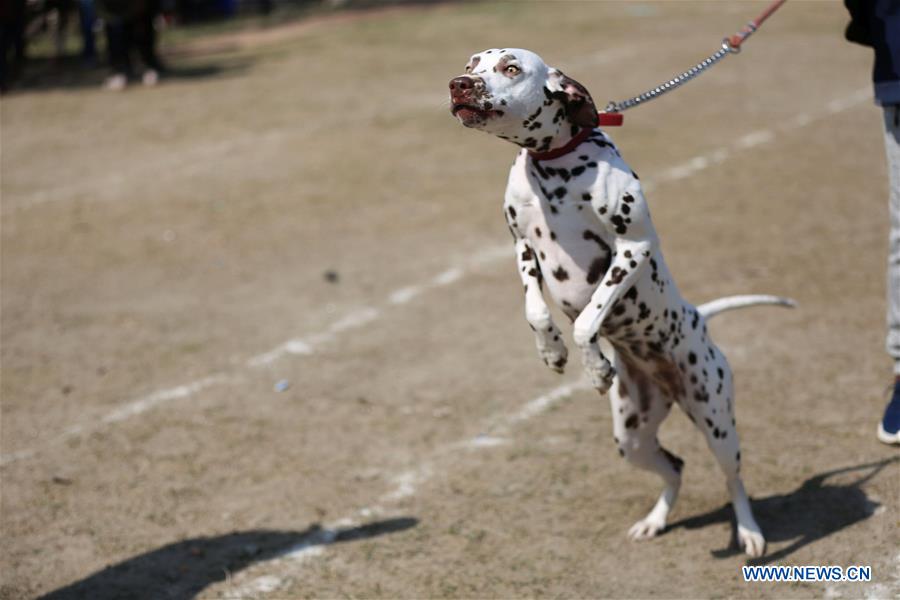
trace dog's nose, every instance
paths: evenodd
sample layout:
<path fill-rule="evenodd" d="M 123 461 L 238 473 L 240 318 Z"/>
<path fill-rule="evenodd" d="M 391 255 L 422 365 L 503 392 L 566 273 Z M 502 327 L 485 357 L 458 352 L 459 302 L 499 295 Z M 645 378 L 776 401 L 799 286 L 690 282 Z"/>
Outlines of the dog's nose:
<path fill-rule="evenodd" d="M 449 86 L 451 92 L 458 93 L 471 90 L 474 88 L 474 82 L 472 78 L 468 76 L 462 76 L 454 78 L 450 81 Z"/>

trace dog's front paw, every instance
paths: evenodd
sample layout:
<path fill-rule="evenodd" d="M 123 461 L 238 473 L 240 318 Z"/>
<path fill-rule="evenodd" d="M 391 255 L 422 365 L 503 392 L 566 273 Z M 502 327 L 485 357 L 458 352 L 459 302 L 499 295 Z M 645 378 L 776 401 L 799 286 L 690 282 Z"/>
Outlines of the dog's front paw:
<path fill-rule="evenodd" d="M 762 557 L 765 552 L 766 543 L 763 534 L 758 530 L 752 530 L 738 524 L 737 531 L 738 543 L 749 557 L 754 558 Z"/>
<path fill-rule="evenodd" d="M 545 339 L 539 338 L 537 341 L 537 348 L 540 356 L 544 363 L 552 370 L 558 373 L 563 373 L 568 357 L 568 351 L 561 339 L 557 336 L 556 339 Z"/>
<path fill-rule="evenodd" d="M 607 392 L 612 385 L 616 372 L 614 368 L 606 358 L 602 356 L 593 356 L 586 353 L 584 363 L 585 369 L 591 381 L 593 387 L 597 389 L 602 394 Z"/>

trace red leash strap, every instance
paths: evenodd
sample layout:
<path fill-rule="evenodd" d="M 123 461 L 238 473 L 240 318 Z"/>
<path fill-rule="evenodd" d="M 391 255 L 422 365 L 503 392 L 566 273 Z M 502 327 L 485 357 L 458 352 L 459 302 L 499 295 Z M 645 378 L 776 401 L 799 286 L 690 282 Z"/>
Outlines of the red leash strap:
<path fill-rule="evenodd" d="M 779 8 L 788 0 L 775 0 L 755 19 L 751 21 L 737 33 L 728 38 L 730 46 L 735 49 L 739 49 L 742 43 L 753 33 Z"/>
<path fill-rule="evenodd" d="M 736 54 L 740 52 L 742 43 L 751 35 L 778 9 L 788 0 L 775 0 L 755 19 L 749 22 L 737 33 L 723 40 L 721 48 L 708 58 L 693 67 L 670 80 L 640 95 L 621 102 L 610 102 L 604 110 L 598 113 L 598 126 L 603 127 L 621 126 L 623 122 L 623 111 L 655 98 L 678 87 L 694 78 L 729 54 Z"/>

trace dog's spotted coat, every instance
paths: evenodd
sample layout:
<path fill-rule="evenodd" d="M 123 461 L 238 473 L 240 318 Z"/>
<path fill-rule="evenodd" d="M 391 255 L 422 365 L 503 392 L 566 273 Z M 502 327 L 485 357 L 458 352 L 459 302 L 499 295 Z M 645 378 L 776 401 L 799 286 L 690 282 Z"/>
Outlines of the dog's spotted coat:
<path fill-rule="evenodd" d="M 453 112 L 464 125 L 491 133 L 522 147 L 510 171 L 503 212 L 514 240 L 518 269 L 524 288 L 527 321 L 534 330 L 539 354 L 549 367 L 562 373 L 567 360 L 567 348 L 544 300 L 543 287 L 574 324 L 574 339 L 594 387 L 610 395 L 614 427 L 614 440 L 620 454 L 635 465 L 659 474 L 666 484 L 663 493 L 650 513 L 630 529 L 633 539 L 651 538 L 662 530 L 679 491 L 683 461 L 659 444 L 656 431 L 675 403 L 704 434 L 726 477 L 737 519 L 737 539 L 751 557 L 764 553 L 765 540 L 754 518 L 739 474 L 741 458 L 734 420 L 732 374 L 725 357 L 709 337 L 704 313 L 682 298 L 667 268 L 639 181 L 608 136 L 595 127 L 596 107 L 584 87 L 546 64 L 532 52 L 519 49 L 490 49 L 472 56 L 463 75 L 450 81 Z M 582 143 L 561 157 L 540 160 L 532 156 L 565 146 L 585 128 L 592 131 Z M 776 300 L 769 297 L 719 306 L 716 310 Z"/>

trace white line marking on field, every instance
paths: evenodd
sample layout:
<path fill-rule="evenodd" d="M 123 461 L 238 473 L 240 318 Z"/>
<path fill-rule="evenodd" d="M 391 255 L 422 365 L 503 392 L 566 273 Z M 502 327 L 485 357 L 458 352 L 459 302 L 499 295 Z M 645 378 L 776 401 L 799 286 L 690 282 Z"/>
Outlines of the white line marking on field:
<path fill-rule="evenodd" d="M 301 339 L 293 339 L 285 343 L 284 347 L 287 353 L 294 355 L 308 355 L 313 353 L 313 348 L 306 342 Z"/>
<path fill-rule="evenodd" d="M 225 140 L 211 140 L 139 165 L 131 165 L 124 171 L 122 165 L 102 175 L 67 182 L 37 190 L 14 199 L 7 199 L 0 208 L 0 214 L 7 216 L 16 212 L 50 204 L 76 199 L 95 201 L 99 199 L 116 199 L 122 196 L 128 184 L 136 178 L 155 173 L 167 173 L 169 178 L 197 169 L 221 164 L 222 160 L 230 156 L 241 156 L 250 147 L 273 147 L 277 144 L 296 139 L 333 126 L 332 119 L 314 123 L 303 123 L 294 127 L 261 132 L 254 132 L 250 135 L 234 136 Z M 580 60 L 569 62 L 567 68 L 572 69 L 606 64 L 635 55 L 638 45 L 603 50 L 586 56 Z M 405 94 L 403 106 L 397 104 L 397 98 L 392 99 L 392 109 L 399 109 L 405 112 L 432 105 L 437 102 L 450 104 L 445 94 L 438 95 L 428 92 L 424 94 Z M 370 121 L 373 115 L 382 113 L 388 107 L 381 105 L 373 105 L 370 110 L 362 113 L 355 113 L 352 117 L 364 122 Z M 347 116 L 342 114 L 341 119 L 346 122 Z"/>
<path fill-rule="evenodd" d="M 99 199 L 120 199 L 129 184 L 137 177 L 166 172 L 168 179 L 213 165 L 219 168 L 223 160 L 229 157 L 245 155 L 250 148 L 266 147 L 271 148 L 277 144 L 305 137 L 334 126 L 334 119 L 323 119 L 316 122 L 305 122 L 293 127 L 264 131 L 254 131 L 250 134 L 208 141 L 139 164 L 117 165 L 102 175 L 69 181 L 39 189 L 15 199 L 7 199 L 0 207 L 0 213 L 4 216 L 48 204 L 60 203 L 74 199 L 95 202 Z M 432 94 L 430 90 L 421 94 L 403 94 L 399 105 L 397 96 L 391 99 L 391 105 L 373 104 L 366 111 L 356 111 L 351 115 L 341 114 L 340 119 L 345 125 L 349 117 L 362 122 L 370 122 L 374 116 L 383 114 L 385 110 L 399 110 L 405 113 L 438 103 L 450 105 L 446 94 Z M 640 46 L 633 44 L 603 50 L 585 55 L 581 59 L 567 62 L 567 69 L 583 68 L 615 62 L 635 55 Z"/>
<path fill-rule="evenodd" d="M 314 349 L 308 340 L 297 338 L 288 341 L 267 352 L 249 358 L 246 362 L 247 367 L 259 367 L 271 363 L 285 355 L 310 355 L 314 353 Z"/>
<path fill-rule="evenodd" d="M 739 138 L 736 143 L 737 147 L 742 148 L 751 148 L 755 146 L 771 142 L 775 139 L 775 133 L 770 130 L 760 130 L 745 135 Z"/>
<path fill-rule="evenodd" d="M 801 113 L 796 115 L 785 123 L 785 129 L 792 129 L 804 127 L 809 124 L 813 121 L 813 117 L 807 113 Z"/>
<path fill-rule="evenodd" d="M 181 399 L 187 398 L 211 387 L 235 381 L 236 377 L 222 373 L 218 373 L 186 384 L 154 392 L 127 403 L 103 416 L 98 420 L 91 423 L 69 427 L 61 433 L 47 440 L 39 447 L 22 450 L 0 457 L 0 467 L 18 461 L 33 458 L 42 449 L 68 440 L 138 416 L 162 404 Z"/>
<path fill-rule="evenodd" d="M 314 533 L 287 552 L 268 561 L 258 563 L 231 579 L 249 579 L 245 583 L 232 586 L 223 592 L 226 598 L 241 598 L 278 590 L 297 567 L 312 557 L 324 554 L 326 547 L 336 542 L 338 529 L 360 525 L 355 518 L 345 518 Z M 444 463 L 439 471 L 445 472 L 456 463 L 455 453 L 465 450 L 492 448 L 507 443 L 508 440 L 485 433 L 469 439 L 439 447 L 415 468 L 401 472 L 392 479 L 393 489 L 384 494 L 374 504 L 358 509 L 354 515 L 367 520 L 384 514 L 388 511 L 384 505 L 395 503 L 411 497 L 430 479 L 435 469 L 435 463 L 443 459 Z M 523 405 L 520 409 L 509 415 L 498 415 L 488 419 L 485 431 L 509 433 L 512 428 L 547 411 L 560 402 L 578 391 L 590 389 L 590 385 L 585 379 L 563 384 Z M 260 570 L 266 570 L 265 574 L 252 576 Z"/>
<path fill-rule="evenodd" d="M 810 124 L 817 120 L 827 118 L 839 112 L 850 109 L 871 98 L 872 94 L 870 88 L 862 88 L 845 96 L 832 100 L 816 113 L 805 112 L 791 117 L 767 129 L 757 130 L 739 137 L 730 143 L 714 149 L 707 153 L 693 157 L 682 163 L 667 169 L 644 185 L 645 191 L 649 191 L 661 183 L 685 179 L 712 166 L 723 162 L 738 152 L 755 148 L 773 142 L 777 137 L 777 132 L 788 132 Z"/>
<path fill-rule="evenodd" d="M 419 286 L 409 286 L 395 291 L 389 297 L 389 301 L 393 304 L 403 304 L 407 303 L 423 292 L 423 289 Z"/>
<path fill-rule="evenodd" d="M 26 449 L 13 452 L 0 458 L 0 466 L 1 466 L 18 461 L 30 459 L 37 455 L 38 449 L 36 448 L 32 448 L 30 449 Z"/>
<path fill-rule="evenodd" d="M 330 326 L 329 332 L 333 334 L 360 327 L 377 319 L 381 312 L 377 309 L 372 307 L 367 307 L 348 314 L 337 321 Z"/>
<path fill-rule="evenodd" d="M 462 270 L 455 268 L 451 268 L 439 274 L 433 278 L 433 284 L 441 286 L 448 285 L 461 279 L 463 274 Z"/>
<path fill-rule="evenodd" d="M 395 489 L 381 497 L 381 502 L 394 502 L 414 495 L 420 484 L 429 479 L 431 475 L 431 471 L 427 464 L 422 464 L 416 469 L 401 473 L 394 478 Z M 369 510 L 372 510 L 370 506 Z"/>
<path fill-rule="evenodd" d="M 228 382 L 230 378 L 224 375 L 218 374 L 209 376 L 191 383 L 166 390 L 158 391 L 126 405 L 107 414 L 101 419 L 101 423 L 110 424 L 126 420 L 141 414 L 163 403 L 188 397 L 212 386 Z"/>
<path fill-rule="evenodd" d="M 866 100 L 871 100 L 872 96 L 872 92 L 870 88 L 866 87 L 859 89 L 850 95 L 834 99 L 828 103 L 826 107 L 829 113 L 834 114 L 845 111 Z"/>
<path fill-rule="evenodd" d="M 466 447 L 477 448 L 502 446 L 509 443 L 509 439 L 505 438 L 481 434 L 463 443 Z"/>
<path fill-rule="evenodd" d="M 813 114 L 805 112 L 790 118 L 769 129 L 752 132 L 728 144 L 663 171 L 660 176 L 648 180 L 643 187 L 648 191 L 664 182 L 684 179 L 724 161 L 739 151 L 758 147 L 774 140 L 778 131 L 789 131 L 853 107 L 871 98 L 870 88 L 863 88 L 828 102 L 823 109 Z M 0 457 L 0 466 L 32 458 L 44 447 L 144 413 L 161 404 L 189 397 L 209 387 L 230 381 L 225 373 L 217 373 L 196 381 L 153 393 L 126 404 L 105 416 L 98 422 L 74 426 L 44 442 L 40 447 L 19 450 Z M 375 321 L 381 314 L 381 310 L 374 307 L 364 307 L 341 318 L 324 331 L 304 338 L 296 338 L 283 343 L 268 351 L 251 357 L 243 365 L 253 368 L 267 365 L 287 355 L 306 355 L 314 353 L 316 346 L 333 341 L 337 334 Z M 429 289 L 449 285 L 458 281 L 468 272 L 475 268 L 495 261 L 502 257 L 512 256 L 512 248 L 496 246 L 484 249 L 469 257 L 465 267 L 452 267 L 435 276 L 427 282 L 398 289 L 388 296 L 388 305 L 402 305 Z"/>
<path fill-rule="evenodd" d="M 185 399 L 211 387 L 238 380 L 234 374 L 220 372 L 175 387 L 156 391 L 126 403 L 93 422 L 73 426 L 50 438 L 37 447 L 18 451 L 0 456 L 0 466 L 32 458 L 42 449 L 135 417 L 163 404 Z M 311 355 L 321 346 L 335 341 L 342 333 L 360 328 L 377 320 L 384 313 L 381 308 L 370 306 L 357 309 L 339 318 L 323 330 L 305 337 L 290 339 L 267 351 L 250 357 L 243 362 L 244 367 L 253 369 L 267 366 L 288 355 L 297 356 Z M 446 269 L 422 284 L 401 288 L 389 294 L 387 301 L 388 307 L 405 303 L 426 291 L 456 283 L 472 270 L 504 257 L 512 257 L 514 253 L 511 245 L 484 248 L 469 257 L 463 265 Z"/>
<path fill-rule="evenodd" d="M 541 396 L 538 397 L 524 405 L 518 412 L 506 418 L 502 424 L 493 431 L 500 431 L 511 428 L 520 423 L 528 420 L 546 411 L 561 400 L 571 395 L 576 391 L 589 389 L 589 384 L 583 380 L 562 385 Z"/>

